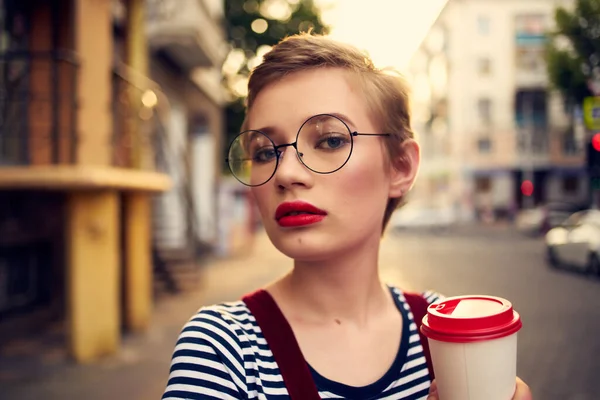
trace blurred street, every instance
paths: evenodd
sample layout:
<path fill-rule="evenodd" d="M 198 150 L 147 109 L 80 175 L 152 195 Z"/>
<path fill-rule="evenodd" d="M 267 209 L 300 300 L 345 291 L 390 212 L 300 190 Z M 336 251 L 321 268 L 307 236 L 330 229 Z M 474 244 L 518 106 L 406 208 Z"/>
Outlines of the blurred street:
<path fill-rule="evenodd" d="M 600 354 L 600 310 L 597 306 L 600 293 L 600 281 L 571 271 L 553 270 L 546 265 L 542 240 L 521 237 L 507 226 L 467 226 L 441 234 L 423 233 L 408 233 L 388 234 L 383 243 L 380 262 L 385 280 L 411 290 L 434 289 L 448 296 L 471 293 L 498 295 L 510 299 L 523 318 L 524 327 L 519 336 L 518 374 L 531 386 L 536 400 L 594 400 L 600 392 L 600 382 L 595 375 L 600 368 L 600 359 L 594 355 Z M 170 354 L 180 328 L 199 306 L 204 304 L 237 299 L 244 293 L 258 287 L 281 274 L 291 265 L 289 260 L 275 251 L 264 234 L 259 234 L 251 255 L 225 261 L 217 261 L 206 267 L 200 287 L 189 295 L 165 299 L 156 306 L 152 327 L 148 335 L 141 337 L 125 337 L 122 351 L 117 355 L 90 366 L 67 363 L 62 353 L 47 353 L 34 363 L 29 356 L 36 351 L 24 343 L 6 348 L 0 358 L 0 386 L 3 400 L 56 399 L 156 399 L 160 397 L 167 377 Z"/>
<path fill-rule="evenodd" d="M 524 326 L 519 334 L 518 375 L 531 386 L 535 400 L 597 400 L 600 386 L 597 373 L 600 369 L 600 340 L 600 298 L 600 281 L 569 270 L 555 270 L 548 267 L 544 257 L 544 245 L 541 239 L 525 238 L 509 228 L 496 230 L 469 227 L 454 237 L 446 236 L 435 237 L 404 234 L 386 241 L 382 249 L 386 276 L 395 282 L 409 282 L 417 289 L 432 288 L 448 296 L 472 293 L 495 295 L 509 299 L 522 318 Z M 407 266 L 394 271 L 394 260 L 401 260 Z"/>

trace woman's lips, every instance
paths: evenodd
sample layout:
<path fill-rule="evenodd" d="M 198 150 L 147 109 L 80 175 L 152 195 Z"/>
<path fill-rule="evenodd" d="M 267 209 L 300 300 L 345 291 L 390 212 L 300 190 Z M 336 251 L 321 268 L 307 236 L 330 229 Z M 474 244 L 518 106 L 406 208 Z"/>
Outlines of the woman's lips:
<path fill-rule="evenodd" d="M 310 225 L 321 221 L 326 217 L 327 212 L 309 203 L 302 201 L 294 201 L 292 202 L 285 202 L 280 204 L 277 208 L 275 214 L 275 218 L 279 225 L 283 227 L 294 227 Z"/>

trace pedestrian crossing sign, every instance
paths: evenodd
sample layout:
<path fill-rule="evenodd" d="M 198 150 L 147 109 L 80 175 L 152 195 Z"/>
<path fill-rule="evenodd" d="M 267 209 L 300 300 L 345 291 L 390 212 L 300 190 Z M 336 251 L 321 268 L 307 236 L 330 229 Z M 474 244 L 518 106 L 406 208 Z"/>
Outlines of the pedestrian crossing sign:
<path fill-rule="evenodd" d="M 583 104 L 583 115 L 585 124 L 588 129 L 595 130 L 600 130 L 600 97 L 585 97 Z"/>

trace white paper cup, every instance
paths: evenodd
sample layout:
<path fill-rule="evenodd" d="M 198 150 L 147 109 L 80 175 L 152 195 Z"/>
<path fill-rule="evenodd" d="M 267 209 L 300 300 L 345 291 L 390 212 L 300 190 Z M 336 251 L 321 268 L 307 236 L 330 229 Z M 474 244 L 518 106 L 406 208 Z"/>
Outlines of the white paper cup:
<path fill-rule="evenodd" d="M 519 314 L 514 310 L 510 302 L 499 297 L 473 295 L 447 298 L 428 307 L 428 312 L 422 322 L 421 330 L 428 340 L 440 400 L 511 400 L 515 392 L 516 384 L 517 333 L 522 326 Z"/>

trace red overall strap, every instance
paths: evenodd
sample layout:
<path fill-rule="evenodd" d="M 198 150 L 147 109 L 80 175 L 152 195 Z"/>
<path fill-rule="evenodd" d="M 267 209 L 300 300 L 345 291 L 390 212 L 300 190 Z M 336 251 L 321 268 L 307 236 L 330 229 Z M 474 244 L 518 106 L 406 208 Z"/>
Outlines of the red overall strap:
<path fill-rule="evenodd" d="M 244 302 L 255 318 L 277 363 L 287 389 L 292 400 L 321 400 L 319 394 L 306 361 L 300 349 L 291 327 L 274 300 L 268 292 L 262 289 L 243 297 Z"/>
<path fill-rule="evenodd" d="M 404 296 L 413 314 L 415 323 L 416 323 L 427 365 L 432 381 L 435 377 L 427 338 L 422 334 L 421 329 L 422 320 L 427 313 L 427 309 L 429 304 L 425 298 L 420 294 L 406 293 L 405 291 Z"/>

